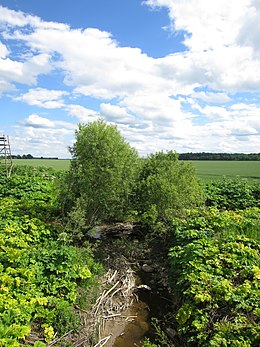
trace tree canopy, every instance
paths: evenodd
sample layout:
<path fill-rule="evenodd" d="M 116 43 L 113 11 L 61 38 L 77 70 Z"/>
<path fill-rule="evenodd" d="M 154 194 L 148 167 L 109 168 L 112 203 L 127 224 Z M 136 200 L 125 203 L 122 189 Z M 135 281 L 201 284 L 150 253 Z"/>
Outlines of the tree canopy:
<path fill-rule="evenodd" d="M 76 130 L 76 142 L 70 149 L 72 156 L 72 164 L 68 176 L 69 189 L 70 193 L 70 204 L 74 205 L 74 210 L 82 210 L 87 225 L 92 225 L 99 221 L 115 219 L 120 219 L 129 207 L 129 199 L 136 176 L 136 168 L 138 157 L 136 150 L 132 148 L 124 139 L 121 135 L 116 126 L 109 125 L 101 119 L 91 123 L 85 124 L 80 124 L 78 130 Z"/>
<path fill-rule="evenodd" d="M 191 163 L 180 161 L 178 159 L 178 153 L 171 151 L 165 152 L 161 151 L 154 154 L 151 154 L 144 162 L 136 192 L 137 206 L 139 213 L 145 213 L 152 211 L 158 215 L 161 220 L 167 219 L 167 216 L 174 214 L 179 213 L 183 210 L 191 208 L 199 205 L 204 201 L 201 188 L 197 179 L 195 169 Z"/>

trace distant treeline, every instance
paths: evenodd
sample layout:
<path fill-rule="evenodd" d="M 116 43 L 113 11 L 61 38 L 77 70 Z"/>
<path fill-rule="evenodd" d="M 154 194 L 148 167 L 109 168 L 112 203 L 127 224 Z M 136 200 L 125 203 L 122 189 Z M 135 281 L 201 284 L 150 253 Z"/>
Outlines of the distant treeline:
<path fill-rule="evenodd" d="M 192 153 L 185 153 L 179 154 L 179 159 L 182 160 L 212 160 L 241 161 L 259 161 L 260 159 L 260 153 L 252 153 L 248 154 L 240 153 L 210 153 L 204 152 L 198 153 L 194 153 L 190 152 Z"/>
<path fill-rule="evenodd" d="M 56 157 L 42 157 L 44 156 L 39 157 L 35 157 L 30 154 L 25 154 L 21 155 L 12 155 L 12 159 L 53 159 L 57 160 L 60 158 Z"/>
<path fill-rule="evenodd" d="M 213 153 L 205 152 L 195 153 L 191 152 L 189 153 L 183 153 L 179 154 L 179 159 L 182 160 L 211 160 L 242 161 L 260 161 L 260 153 L 252 153 L 248 154 L 240 153 Z M 35 157 L 30 154 L 24 154 L 22 155 L 12 155 L 13 160 L 14 159 L 53 159 L 57 160 L 60 158 L 56 157 Z"/>

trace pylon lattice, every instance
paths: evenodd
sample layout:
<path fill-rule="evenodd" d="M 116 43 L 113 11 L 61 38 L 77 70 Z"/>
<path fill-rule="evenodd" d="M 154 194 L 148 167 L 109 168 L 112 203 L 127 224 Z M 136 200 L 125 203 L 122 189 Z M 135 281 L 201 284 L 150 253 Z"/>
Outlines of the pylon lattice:
<path fill-rule="evenodd" d="M 0 137 L 0 156 L 3 160 L 7 177 L 9 177 L 11 174 L 13 166 L 11 151 L 9 136 L 3 135 L 1 136 Z M 2 163 L 2 159 L 1 161 L 1 163 Z"/>

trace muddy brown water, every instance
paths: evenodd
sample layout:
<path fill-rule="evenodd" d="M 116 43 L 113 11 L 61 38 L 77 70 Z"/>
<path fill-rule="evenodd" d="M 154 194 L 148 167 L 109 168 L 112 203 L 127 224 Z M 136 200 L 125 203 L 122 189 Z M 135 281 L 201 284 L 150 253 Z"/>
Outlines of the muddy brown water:
<path fill-rule="evenodd" d="M 147 304 L 141 301 L 137 301 L 139 302 L 135 302 L 128 312 L 129 312 L 129 315 L 134 317 L 133 320 L 126 325 L 123 333 L 119 336 L 116 339 L 113 346 L 116 347 L 129 347 L 140 346 L 143 338 L 149 330 L 148 315 L 148 308 Z"/>
<path fill-rule="evenodd" d="M 141 346 L 143 341 L 145 337 L 149 338 L 151 342 L 154 342 L 155 336 L 153 328 L 151 324 L 151 319 L 152 317 L 160 319 L 169 311 L 169 301 L 165 298 L 164 298 L 162 293 L 157 293 L 154 291 L 139 290 L 138 295 L 138 301 L 134 302 L 132 306 L 128 311 L 130 316 L 135 316 L 135 318 L 125 326 L 123 333 L 115 339 L 113 346 L 116 347 L 137 347 Z M 144 284 L 149 284 L 149 280 L 152 274 L 139 274 L 137 281 L 140 283 Z"/>

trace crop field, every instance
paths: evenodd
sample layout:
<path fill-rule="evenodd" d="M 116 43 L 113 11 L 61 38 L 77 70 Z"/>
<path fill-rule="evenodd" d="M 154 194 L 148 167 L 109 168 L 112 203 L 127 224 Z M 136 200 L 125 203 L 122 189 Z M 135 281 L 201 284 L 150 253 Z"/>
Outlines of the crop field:
<path fill-rule="evenodd" d="M 197 171 L 197 175 L 201 178 L 207 180 L 214 180 L 220 178 L 224 176 L 229 177 L 238 177 L 245 178 L 249 180 L 260 180 L 260 161 L 192 161 L 193 165 L 195 166 Z M 56 170 L 68 170 L 70 164 L 70 160 L 66 159 L 65 160 L 45 159 L 13 159 L 14 165 L 27 165 L 35 167 L 43 166 L 46 167 L 50 167 Z"/>
<path fill-rule="evenodd" d="M 36 167 L 45 167 L 52 168 L 56 170 L 68 170 L 70 162 L 70 160 L 66 159 L 67 160 L 58 159 L 60 160 L 52 159 L 13 159 L 14 166 L 15 165 L 26 165 Z"/>
<path fill-rule="evenodd" d="M 193 165 L 196 167 L 198 176 L 203 179 L 208 180 L 213 180 L 221 178 L 224 176 L 229 178 L 233 178 L 238 176 L 242 178 L 245 178 L 249 180 L 260 180 L 260 161 L 192 161 Z"/>

